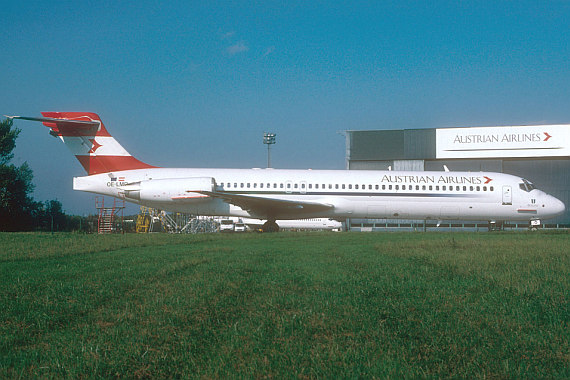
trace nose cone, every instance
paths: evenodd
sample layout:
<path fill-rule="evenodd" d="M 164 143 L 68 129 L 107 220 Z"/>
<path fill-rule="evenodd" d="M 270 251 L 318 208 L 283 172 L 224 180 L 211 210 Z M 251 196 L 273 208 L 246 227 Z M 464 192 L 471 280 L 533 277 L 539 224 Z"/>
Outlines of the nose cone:
<path fill-rule="evenodd" d="M 554 197 L 555 202 L 553 206 L 553 209 L 556 216 L 563 214 L 565 211 L 565 204 L 561 201 L 555 198 Z"/>
<path fill-rule="evenodd" d="M 549 195 L 546 200 L 546 202 L 545 206 L 548 217 L 555 217 L 560 215 L 564 213 L 565 211 L 565 204 L 561 201 L 558 199 L 554 197 Z"/>

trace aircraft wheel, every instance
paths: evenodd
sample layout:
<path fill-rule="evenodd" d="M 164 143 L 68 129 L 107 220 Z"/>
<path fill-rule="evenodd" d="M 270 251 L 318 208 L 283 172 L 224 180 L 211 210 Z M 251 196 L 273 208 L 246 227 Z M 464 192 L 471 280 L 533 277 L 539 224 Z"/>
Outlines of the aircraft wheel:
<path fill-rule="evenodd" d="M 275 221 L 268 221 L 264 223 L 263 228 L 263 232 L 277 232 L 279 231 L 279 227 Z"/>

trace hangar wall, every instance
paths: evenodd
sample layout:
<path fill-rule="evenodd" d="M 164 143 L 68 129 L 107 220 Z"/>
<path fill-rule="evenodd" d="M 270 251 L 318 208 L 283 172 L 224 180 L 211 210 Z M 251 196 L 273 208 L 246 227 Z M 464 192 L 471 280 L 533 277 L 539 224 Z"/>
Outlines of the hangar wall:
<path fill-rule="evenodd" d="M 547 224 L 560 224 L 570 226 L 570 152 L 570 125 L 550 125 L 544 126 L 443 128 L 439 129 L 422 129 L 346 131 L 346 167 L 350 170 L 374 170 L 443 171 L 444 164 L 452 171 L 485 171 L 498 172 L 516 175 L 528 179 L 540 189 L 562 200 L 566 206 L 566 213 L 555 219 L 546 221 Z"/>

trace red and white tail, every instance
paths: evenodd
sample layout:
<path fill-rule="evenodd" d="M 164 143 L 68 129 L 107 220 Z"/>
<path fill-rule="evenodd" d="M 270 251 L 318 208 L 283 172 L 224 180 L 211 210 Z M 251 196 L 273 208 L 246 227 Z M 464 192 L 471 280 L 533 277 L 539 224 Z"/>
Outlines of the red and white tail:
<path fill-rule="evenodd" d="M 42 112 L 43 118 L 25 118 L 31 120 L 42 121 L 45 126 L 51 128 L 50 134 L 59 137 L 73 153 L 89 175 L 118 171 L 148 168 L 155 167 L 140 161 L 127 152 L 108 132 L 98 115 L 94 113 L 82 112 Z"/>

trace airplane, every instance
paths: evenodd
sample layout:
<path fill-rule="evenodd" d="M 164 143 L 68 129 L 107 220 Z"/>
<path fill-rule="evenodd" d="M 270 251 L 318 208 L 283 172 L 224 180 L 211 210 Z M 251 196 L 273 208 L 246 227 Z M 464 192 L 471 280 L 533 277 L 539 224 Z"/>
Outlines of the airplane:
<path fill-rule="evenodd" d="M 327 230 L 342 231 L 342 222 L 329 218 L 307 218 L 305 219 L 279 220 L 275 221 L 279 228 L 279 229 L 296 230 Z M 243 218 L 244 223 L 254 228 L 263 228 L 263 221 L 255 219 Z"/>
<path fill-rule="evenodd" d="M 12 119 L 38 121 L 50 128 L 50 134 L 61 139 L 85 169 L 87 176 L 73 177 L 73 189 L 124 199 L 130 202 L 162 210 L 208 216 L 233 216 L 268 220 L 263 225 L 263 231 L 274 232 L 280 228 L 275 220 L 318 218 L 341 220 L 348 218 L 489 221 L 528 221 L 532 226 L 539 225 L 541 220 L 556 217 L 564 212 L 565 206 L 560 200 L 538 189 L 528 180 L 509 174 L 490 172 L 389 171 L 377 170 L 310 170 L 262 169 L 163 168 L 144 163 L 127 152 L 111 135 L 97 114 L 88 112 L 42 112 L 42 117 L 6 116 Z"/>
<path fill-rule="evenodd" d="M 340 231 L 343 227 L 340 221 L 328 218 L 312 218 L 308 219 L 275 220 L 280 230 L 281 229 L 313 230 L 333 230 Z M 253 230 L 257 230 L 263 227 L 263 225 L 266 221 L 258 219 L 248 218 L 243 218 L 231 217 L 230 220 L 243 223 Z"/>

